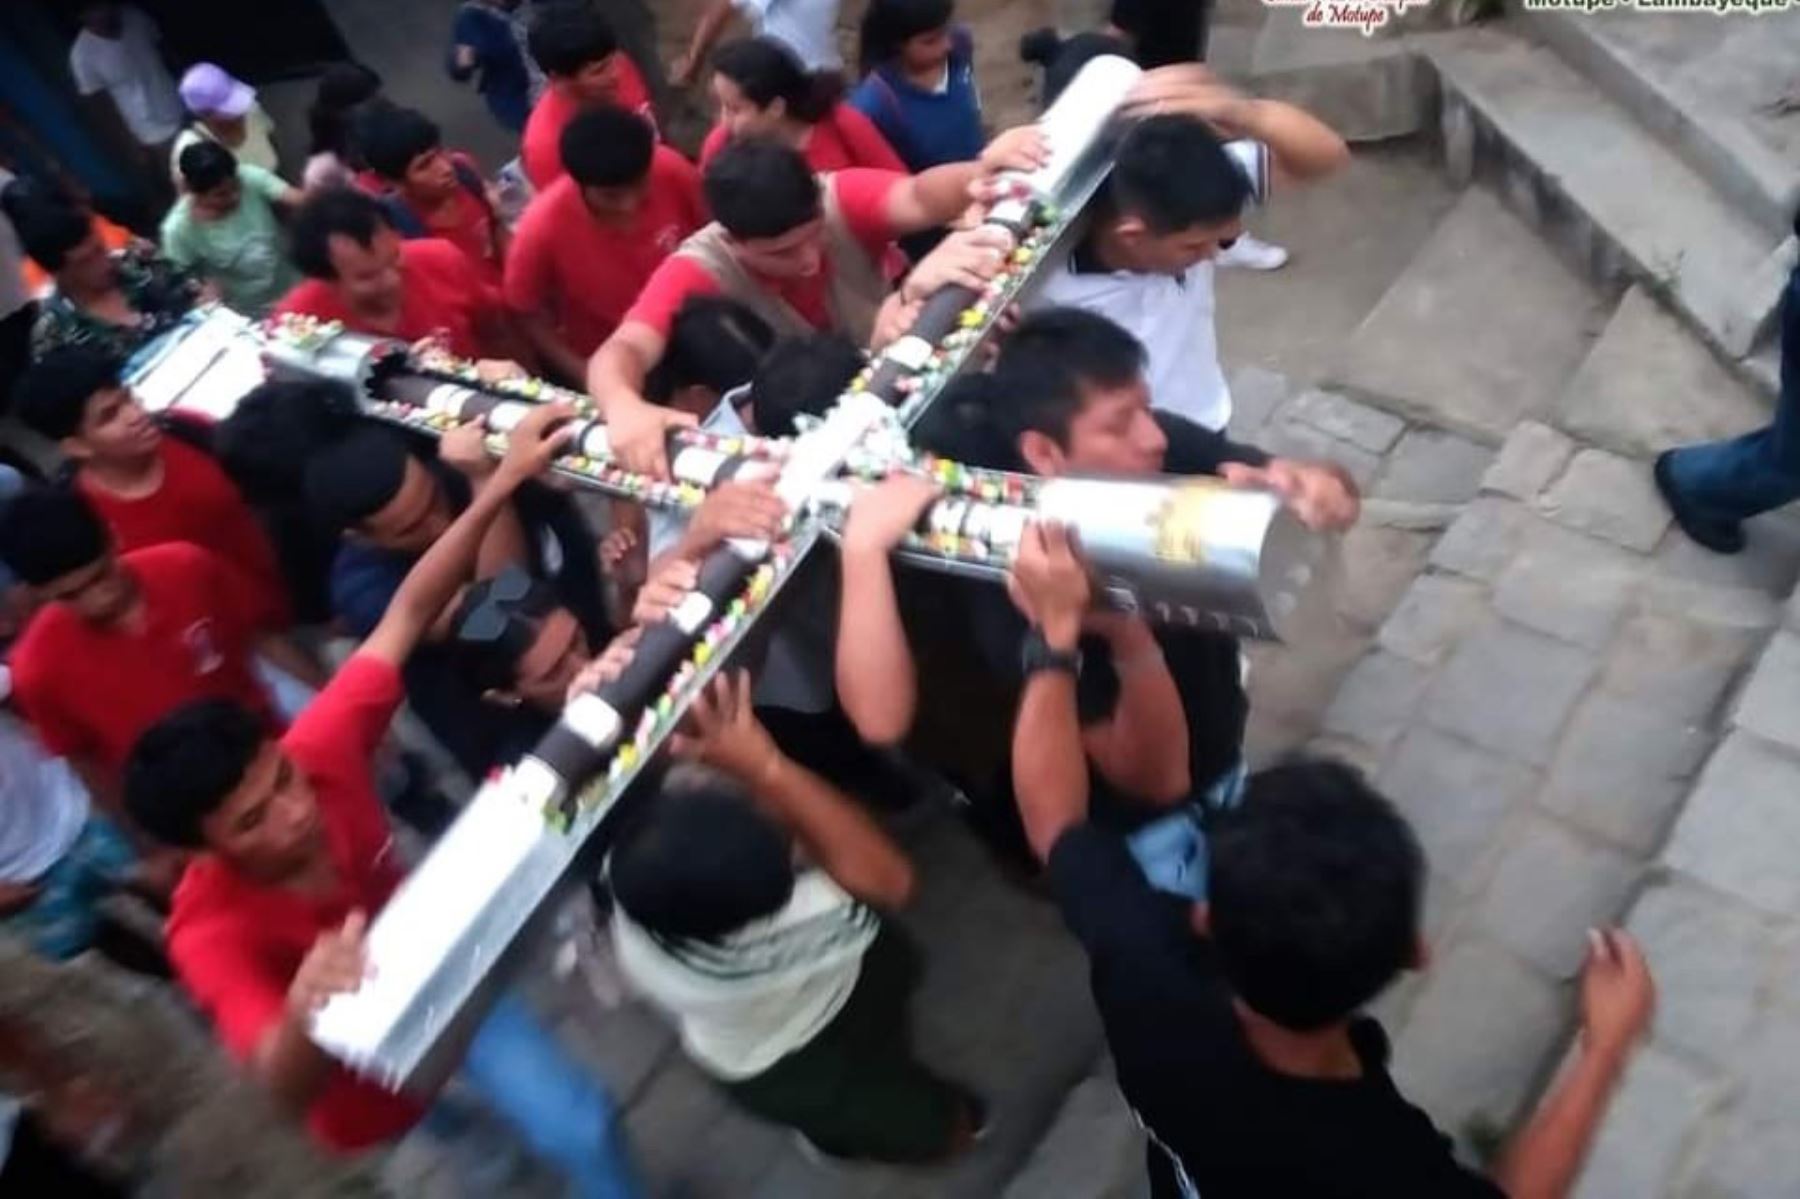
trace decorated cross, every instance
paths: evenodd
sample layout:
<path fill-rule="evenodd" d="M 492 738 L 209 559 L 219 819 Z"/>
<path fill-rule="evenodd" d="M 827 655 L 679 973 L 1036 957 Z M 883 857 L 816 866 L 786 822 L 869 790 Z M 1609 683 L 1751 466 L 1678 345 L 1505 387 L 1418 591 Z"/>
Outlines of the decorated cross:
<path fill-rule="evenodd" d="M 274 373 L 334 379 L 352 386 L 367 415 L 431 435 L 482 418 L 494 451 L 533 404 L 558 399 L 577 411 L 577 426 L 554 472 L 579 486 L 665 508 L 692 508 L 718 483 L 736 477 L 769 477 L 792 515 L 783 536 L 772 543 L 731 541 L 706 557 L 693 590 L 641 636 L 620 677 L 569 703 L 552 730 L 521 760 L 488 779 L 371 926 L 367 939 L 373 975 L 358 991 L 334 998 L 314 1019 L 313 1039 L 351 1066 L 396 1086 L 431 1078 L 502 978 L 505 958 L 570 879 L 597 860 L 617 805 L 707 683 L 734 653 L 821 540 L 840 530 L 856 481 L 900 470 L 926 474 L 943 488 L 897 556 L 920 567 L 1000 580 L 1031 520 L 1059 520 L 1075 529 L 1107 603 L 1159 622 L 1273 638 L 1320 574 L 1322 547 L 1267 493 L 1200 479 L 1115 480 L 1036 477 L 970 467 L 917 451 L 906 435 L 948 381 L 975 359 L 1003 313 L 1066 251 L 1077 217 L 1110 170 L 1116 113 L 1140 72 L 1122 58 L 1090 62 L 1043 118 L 1052 160 L 1034 175 L 1012 178 L 985 217 L 1014 247 L 1001 271 L 982 293 L 951 287 L 928 299 L 910 333 L 876 355 L 827 415 L 791 440 L 722 437 L 689 428 L 669 434 L 669 480 L 633 474 L 613 453 L 606 427 L 590 398 L 534 379 L 484 380 L 467 361 L 305 320 L 279 320 L 258 333 L 261 354 Z"/>

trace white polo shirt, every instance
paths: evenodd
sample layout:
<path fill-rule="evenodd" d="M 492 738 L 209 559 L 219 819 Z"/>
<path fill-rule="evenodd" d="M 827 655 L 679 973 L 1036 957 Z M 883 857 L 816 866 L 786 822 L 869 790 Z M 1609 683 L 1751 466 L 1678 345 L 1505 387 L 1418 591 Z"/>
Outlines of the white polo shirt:
<path fill-rule="evenodd" d="M 1075 307 L 1108 317 L 1134 334 L 1146 349 L 1151 404 L 1219 432 L 1226 427 L 1232 411 L 1231 395 L 1219 358 L 1215 321 L 1214 262 L 1206 260 L 1175 276 L 1118 271 L 1077 271 L 1072 259 L 1055 270 L 1026 306 L 1031 310 L 1058 306 Z M 1261 203 L 1268 191 L 1269 157 L 1267 147 L 1254 140 L 1227 142 L 1225 149 L 1250 180 L 1252 203 Z"/>
<path fill-rule="evenodd" d="M 844 66 L 837 38 L 836 28 L 841 0 L 733 0 L 734 6 L 751 21 L 758 35 L 774 38 L 792 49 L 808 71 L 839 70 Z"/>
<path fill-rule="evenodd" d="M 70 49 L 69 66 L 79 94 L 86 96 L 108 91 L 132 135 L 143 145 L 158 145 L 177 134 L 186 116 L 177 91 L 157 48 L 161 35 L 154 22 L 138 8 L 127 5 L 121 8 L 121 32 L 119 38 L 105 38 L 83 28 Z"/>

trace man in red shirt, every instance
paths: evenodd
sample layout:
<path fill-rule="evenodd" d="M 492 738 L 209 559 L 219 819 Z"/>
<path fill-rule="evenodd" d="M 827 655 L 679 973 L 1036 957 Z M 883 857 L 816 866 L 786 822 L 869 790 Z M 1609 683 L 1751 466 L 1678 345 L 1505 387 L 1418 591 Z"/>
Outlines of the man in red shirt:
<path fill-rule="evenodd" d="M 252 668 L 256 643 L 274 635 L 278 619 L 267 593 L 229 562 L 198 546 L 176 541 L 119 555 L 92 507 L 74 491 L 45 487 L 16 497 L 0 513 L 0 558 L 44 601 L 13 649 L 10 660 L 16 701 L 49 753 L 69 759 L 96 798 L 117 811 L 118 783 L 128 753 L 142 731 L 182 704 L 201 698 L 229 698 L 272 729 L 276 722 L 269 697 Z"/>
<path fill-rule="evenodd" d="M 863 168 L 816 177 L 799 151 L 773 140 L 749 138 L 729 143 L 706 168 L 702 187 L 715 222 L 692 236 L 657 268 L 619 327 L 597 351 L 588 366 L 588 388 L 603 406 L 613 445 L 634 471 L 666 476 L 663 443 L 666 428 L 693 418 L 648 404 L 643 397 L 644 380 L 664 354 L 673 317 L 690 295 L 723 294 L 746 305 L 783 335 L 835 330 L 866 346 L 889 286 L 885 266 L 897 238 L 945 225 L 969 207 L 972 184 L 988 173 L 1036 166 L 1044 152 L 1041 139 L 1026 131 L 1013 131 L 998 138 L 979 161 L 944 165 L 913 175 Z"/>
<path fill-rule="evenodd" d="M 267 534 L 228 476 L 212 458 L 179 436 L 167 436 L 120 378 L 119 361 L 95 347 L 77 346 L 58 349 L 37 362 L 20 382 L 15 398 L 16 414 L 26 426 L 57 445 L 73 467 L 73 483 L 108 526 L 119 549 L 125 552 L 181 540 L 208 549 L 268 589 L 268 603 L 281 612 L 287 608 L 280 568 Z M 196 435 L 207 431 L 195 421 Z"/>
<path fill-rule="evenodd" d="M 698 170 L 677 152 L 658 143 L 643 120 L 618 107 L 604 106 L 580 112 L 562 131 L 561 156 L 568 173 L 534 198 L 522 217 L 505 270 L 505 297 L 540 358 L 565 383 L 580 387 L 589 357 L 616 328 L 658 265 L 706 221 Z"/>
<path fill-rule="evenodd" d="M 285 737 L 272 741 L 254 713 L 226 699 L 189 704 L 146 733 L 132 754 L 126 786 L 127 806 L 141 825 L 161 840 L 197 852 L 175 895 L 168 927 L 169 955 L 187 989 L 213 1020 L 221 1039 L 277 1101 L 305 1120 L 315 1139 L 326 1148 L 349 1153 L 392 1141 L 421 1120 L 421 1104 L 351 1074 L 310 1040 L 311 1018 L 332 996 L 357 989 L 366 973 L 362 936 L 367 922 L 391 897 L 403 878 L 371 777 L 371 759 L 403 697 L 399 670 L 470 572 L 483 536 L 517 486 L 543 469 L 562 445 L 551 424 L 567 421 L 568 409 L 548 406 L 529 416 L 514 433 L 505 460 L 476 498 L 412 569 L 380 623 Z M 518 1001 L 504 997 L 474 1036 L 463 1070 L 470 1082 L 538 1151 L 561 1166 L 584 1197 L 622 1199 L 637 1194 L 610 1100 Z"/>
<path fill-rule="evenodd" d="M 452 353 L 474 359 L 510 359 L 519 341 L 499 293 L 456 245 L 438 238 L 403 241 L 377 200 L 359 191 L 340 187 L 315 194 L 298 210 L 291 232 L 294 262 L 307 277 L 276 305 L 275 313 L 297 313 L 340 322 L 353 331 L 411 341 L 440 336 Z"/>
<path fill-rule="evenodd" d="M 405 238 L 442 238 L 462 250 L 490 284 L 499 286 L 509 238 L 505 224 L 499 219 L 478 167 L 466 153 L 445 151 L 438 126 L 418 111 L 387 104 L 366 105 L 355 122 L 354 141 L 370 169 L 387 187 L 378 197 L 396 230 Z"/>
<path fill-rule="evenodd" d="M 549 82 L 529 117 L 522 136 L 521 158 L 526 174 L 535 189 L 541 193 L 564 172 L 560 146 L 562 131 L 582 108 L 609 104 L 637 114 L 656 128 L 648 88 L 634 63 L 619 49 L 616 34 L 604 18 L 585 3 L 542 4 L 534 14 L 528 36 L 528 48 Z"/>

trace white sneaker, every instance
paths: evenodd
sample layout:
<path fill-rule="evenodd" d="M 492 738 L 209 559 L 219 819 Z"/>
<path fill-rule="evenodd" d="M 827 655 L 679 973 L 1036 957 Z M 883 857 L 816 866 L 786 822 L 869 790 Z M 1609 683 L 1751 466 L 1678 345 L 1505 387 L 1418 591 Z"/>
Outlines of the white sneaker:
<path fill-rule="evenodd" d="M 1239 268 L 1260 271 L 1273 271 L 1285 265 L 1289 259 L 1289 252 L 1281 246 L 1266 242 L 1248 234 L 1243 234 L 1232 245 L 1220 251 L 1215 260 L 1218 266 Z"/>

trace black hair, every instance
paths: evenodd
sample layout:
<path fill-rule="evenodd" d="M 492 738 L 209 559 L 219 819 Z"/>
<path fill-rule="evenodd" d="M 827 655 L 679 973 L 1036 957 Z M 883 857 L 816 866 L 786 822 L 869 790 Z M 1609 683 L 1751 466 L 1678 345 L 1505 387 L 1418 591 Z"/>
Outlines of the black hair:
<path fill-rule="evenodd" d="M 351 158 L 349 130 L 354 111 L 358 106 L 378 95 L 382 87 L 381 76 L 357 62 L 331 64 L 322 73 L 314 100 L 307 112 L 311 154 L 331 153 L 347 160 Z"/>
<path fill-rule="evenodd" d="M 53 274 L 61 269 L 69 253 L 87 239 L 92 231 L 92 214 L 89 208 L 77 200 L 60 182 L 33 176 L 21 176 L 6 186 L 0 204 L 14 227 L 24 252 L 44 270 Z"/>
<path fill-rule="evenodd" d="M 812 169 L 798 150 L 769 138 L 732 139 L 708 164 L 703 179 L 705 199 L 716 220 L 734 237 L 743 240 L 778 237 L 819 217 L 821 210 L 820 188 Z"/>
<path fill-rule="evenodd" d="M 540 68 L 550 76 L 572 76 L 589 64 L 608 57 L 619 50 L 618 39 L 610 23 L 583 0 L 555 0 L 555 2 L 536 5 L 531 16 L 527 38 L 528 49 Z"/>
<path fill-rule="evenodd" d="M 1120 38 L 1096 32 L 1083 32 L 1064 39 L 1051 26 L 1029 32 L 1020 39 L 1019 52 L 1022 61 L 1039 66 L 1043 73 L 1041 91 L 1042 104 L 1046 107 L 1054 101 L 1087 63 L 1097 57 L 1112 55 L 1132 59 L 1132 48 Z"/>
<path fill-rule="evenodd" d="M 964 373 L 949 381 L 912 429 L 912 441 L 919 449 L 960 462 L 990 469 L 1028 471 L 1014 441 L 997 426 L 995 413 L 1001 408 L 1001 381 L 988 372 Z"/>
<path fill-rule="evenodd" d="M 307 276 L 324 280 L 335 279 L 335 269 L 331 259 L 330 242 L 333 236 L 344 236 L 367 249 L 381 230 L 392 226 L 379 201 L 360 190 L 345 185 L 324 189 L 301 204 L 293 219 L 290 232 L 291 255 L 298 269 Z"/>
<path fill-rule="evenodd" d="M 914 37 L 942 28 L 950 23 L 954 12 L 953 0 L 871 0 L 863 16 L 859 31 L 858 57 L 860 70 L 865 75 L 898 56 L 904 42 Z"/>
<path fill-rule="evenodd" d="M 1353 769 L 1340 763 L 1316 760 L 1285 764 L 1252 776 L 1242 805 L 1220 816 L 1210 829 L 1209 892 L 1210 934 L 1224 974 L 1238 997 L 1253 1010 L 1284 1027 L 1301 1032 L 1323 1028 L 1346 1018 L 1374 997 L 1415 960 L 1425 873 L 1424 855 L 1406 820 Z"/>
<path fill-rule="evenodd" d="M 1189 116 L 1170 114 L 1146 118 L 1132 127 L 1122 139 L 1106 193 L 1110 210 L 1140 216 L 1154 234 L 1161 235 L 1228 221 L 1240 215 L 1250 196 L 1250 182 L 1242 169 L 1230 158 L 1218 136 L 1204 122 Z"/>
<path fill-rule="evenodd" d="M 647 176 L 653 160 L 656 137 L 648 122 L 638 115 L 616 106 L 602 105 L 583 110 L 571 119 L 562 132 L 559 143 L 560 158 L 566 171 L 580 187 L 609 188 L 636 184 Z"/>
<path fill-rule="evenodd" d="M 358 424 L 355 394 L 342 381 L 310 380 L 264 382 L 247 393 L 215 431 L 215 445 L 221 464 L 247 499 L 257 504 L 288 504 L 304 500 L 307 462 Z"/>
<path fill-rule="evenodd" d="M 213 698 L 189 702 L 160 719 L 137 739 L 126 762 L 123 781 L 124 803 L 134 822 L 158 842 L 180 848 L 204 847 L 203 822 L 240 785 L 268 735 L 263 721 L 242 705 L 229 699 Z"/>
<path fill-rule="evenodd" d="M 121 386 L 121 362 L 115 355 L 90 345 L 69 345 L 53 349 L 28 369 L 15 386 L 14 399 L 16 415 L 29 429 L 52 441 L 60 441 L 79 433 L 88 402 L 96 393 Z"/>
<path fill-rule="evenodd" d="M 438 126 L 421 112 L 382 101 L 364 104 L 353 118 L 351 138 L 362 161 L 373 171 L 388 181 L 397 183 L 404 180 L 407 170 L 415 158 L 442 147 L 442 134 Z"/>
<path fill-rule="evenodd" d="M 1108 318 L 1085 310 L 1065 307 L 1044 309 L 1025 317 L 1005 339 L 994 372 L 992 420 L 1009 443 L 1026 431 L 1041 432 L 1066 447 L 1070 424 L 1084 404 L 1084 387 L 1113 388 L 1130 385 L 1142 376 L 1146 362 L 1145 348 L 1130 332 Z"/>
<path fill-rule="evenodd" d="M 802 414 L 820 416 L 830 409 L 866 363 L 862 350 L 848 338 L 839 333 L 813 333 L 779 340 L 757 369 L 750 394 L 755 428 L 761 436 L 774 437 L 792 436 L 796 431 L 796 417 Z"/>
<path fill-rule="evenodd" d="M 691 790 L 665 788 L 622 833 L 611 853 L 608 869 L 614 898 L 627 916 L 655 937 L 676 941 L 716 941 L 758 919 L 780 911 L 792 894 L 794 875 L 787 837 L 744 798 L 712 785 Z"/>
<path fill-rule="evenodd" d="M 407 463 L 411 455 L 406 444 L 391 432 L 372 425 L 360 426 L 315 454 L 306 464 L 304 483 L 307 506 L 320 529 L 338 532 L 355 526 L 393 500 L 404 482 Z"/>
<path fill-rule="evenodd" d="M 731 80 L 757 108 L 766 108 L 777 99 L 785 101 L 787 115 L 808 124 L 813 124 L 825 118 L 842 97 L 844 88 L 841 75 L 833 71 L 808 72 L 798 57 L 783 43 L 773 38 L 762 36 L 735 40 L 719 48 L 712 59 L 713 70 Z"/>
<path fill-rule="evenodd" d="M 686 299 L 673 319 L 665 355 L 653 373 L 645 393 L 664 403 L 680 388 L 702 386 L 721 394 L 751 381 L 759 364 L 775 342 L 775 334 L 766 321 L 743 303 L 726 297 L 701 295 Z"/>
<path fill-rule="evenodd" d="M 0 558 L 22 582 L 41 586 L 94 563 L 108 553 L 112 543 L 107 529 L 86 499 L 68 486 L 53 485 L 30 488 L 0 506 Z"/>
<path fill-rule="evenodd" d="M 182 149 L 178 162 L 178 169 L 189 192 L 197 193 L 210 191 L 237 177 L 238 159 L 227 147 L 209 139 L 202 139 Z"/>

